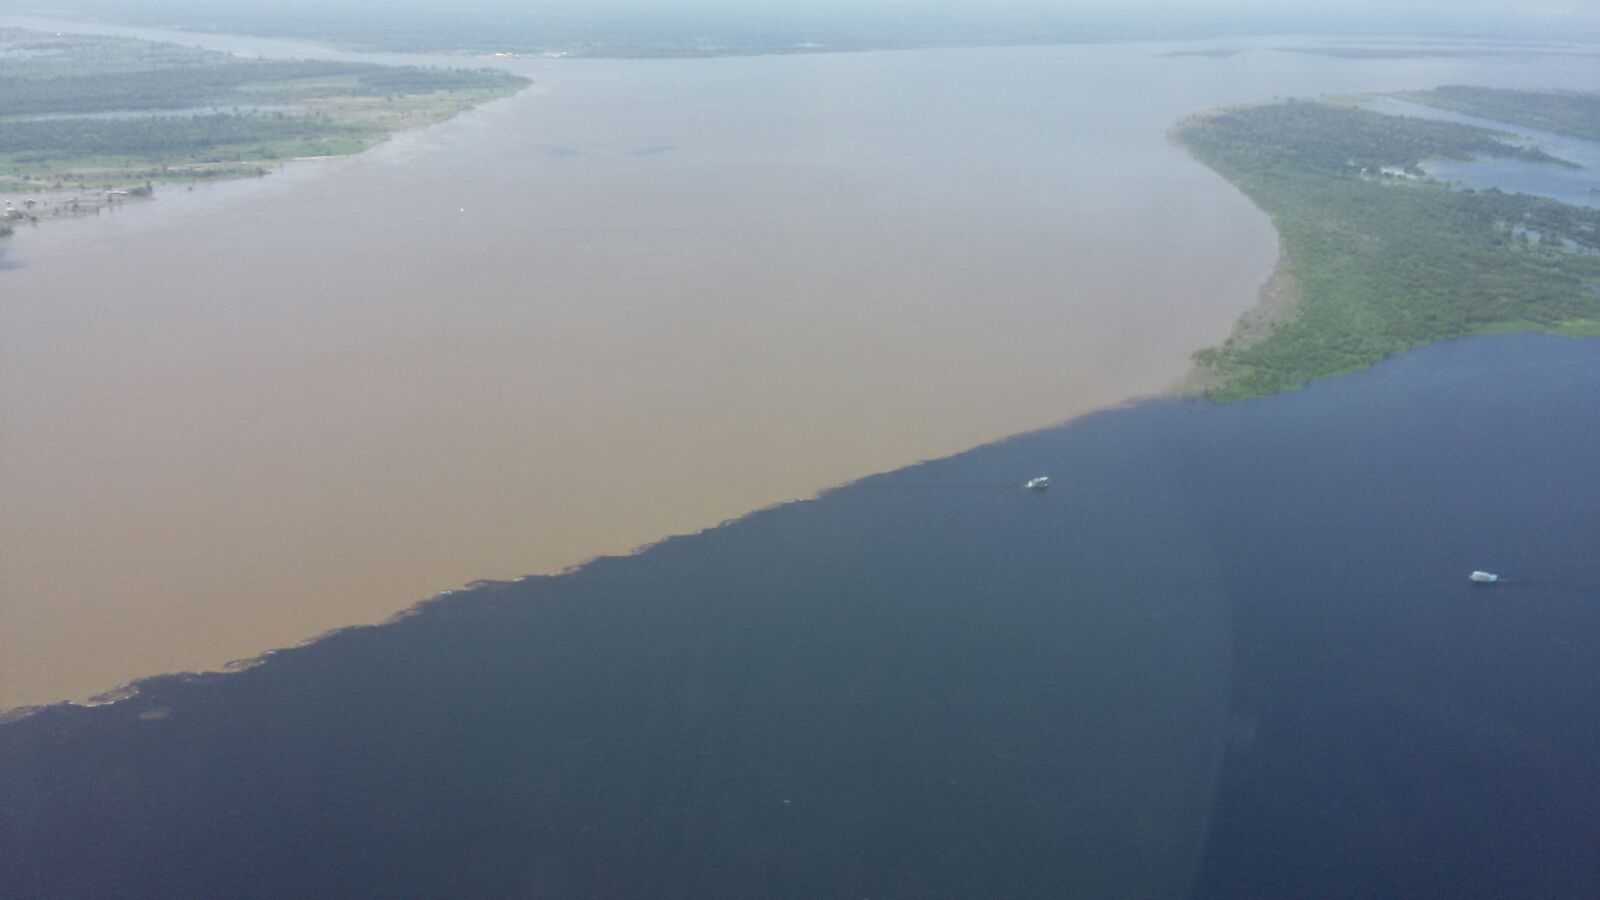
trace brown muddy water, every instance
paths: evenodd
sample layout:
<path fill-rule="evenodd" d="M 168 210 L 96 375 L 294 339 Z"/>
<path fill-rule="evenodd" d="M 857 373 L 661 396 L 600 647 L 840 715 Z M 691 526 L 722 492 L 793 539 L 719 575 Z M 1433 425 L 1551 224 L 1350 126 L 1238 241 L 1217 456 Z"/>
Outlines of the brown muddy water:
<path fill-rule="evenodd" d="M 1274 95 L 1424 87 L 1443 82 L 1540 83 L 1545 74 L 1504 58 L 1364 61 L 1253 52 L 1226 59 L 1160 57 L 1166 47 L 1122 46 L 925 51 L 680 61 L 521 61 L 536 88 L 350 159 L 295 164 L 263 180 L 160 191 L 156 203 L 26 231 L 10 242 L 0 293 L 0 707 L 90 696 L 139 675 L 213 667 L 349 624 L 379 621 L 416 601 L 465 582 L 553 571 L 856 478 L 1041 426 L 1176 383 L 1192 351 L 1222 338 L 1271 270 L 1277 246 L 1268 220 L 1227 184 L 1165 141 L 1166 128 L 1190 111 Z"/>

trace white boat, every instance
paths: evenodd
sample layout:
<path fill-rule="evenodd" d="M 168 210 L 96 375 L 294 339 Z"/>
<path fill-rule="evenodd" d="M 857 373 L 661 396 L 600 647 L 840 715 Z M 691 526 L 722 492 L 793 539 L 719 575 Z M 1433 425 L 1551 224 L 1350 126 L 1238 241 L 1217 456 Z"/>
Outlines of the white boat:
<path fill-rule="evenodd" d="M 1029 480 L 1025 483 L 1025 487 L 1030 490 L 1037 491 L 1041 491 L 1047 489 L 1050 485 L 1050 480 L 1048 476 L 1039 476 Z"/>
<path fill-rule="evenodd" d="M 1475 570 L 1468 576 L 1471 582 L 1483 584 L 1498 582 L 1500 580 L 1500 576 L 1494 573 L 1480 570 Z"/>

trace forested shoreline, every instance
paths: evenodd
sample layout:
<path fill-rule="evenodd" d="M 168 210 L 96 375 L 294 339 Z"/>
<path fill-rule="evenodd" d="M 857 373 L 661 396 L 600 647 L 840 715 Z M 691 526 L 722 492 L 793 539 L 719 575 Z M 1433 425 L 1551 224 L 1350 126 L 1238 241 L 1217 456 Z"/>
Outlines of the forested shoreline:
<path fill-rule="evenodd" d="M 1569 135 L 1590 140 L 1600 140 L 1600 95 L 1574 91 L 1543 91 L 1537 92 L 1470 86 L 1448 85 L 1431 90 L 1402 94 L 1405 99 L 1434 107 L 1518 126 Z"/>
<path fill-rule="evenodd" d="M 15 193 L 91 186 L 109 188 L 150 181 L 257 174 L 279 159 L 359 152 L 404 128 L 439 121 L 473 105 L 518 91 L 528 80 L 497 69 L 441 69 L 325 61 L 244 59 L 224 53 L 127 38 L 0 29 L 0 190 Z"/>
<path fill-rule="evenodd" d="M 1489 330 L 1533 328 L 1569 333 L 1600 332 L 1600 211 L 1521 194 L 1456 189 L 1424 178 L 1419 165 L 1426 159 L 1512 158 L 1571 166 L 1538 148 L 1519 145 L 1506 135 L 1459 124 L 1388 115 L 1336 103 L 1287 101 L 1216 111 L 1180 123 L 1172 134 L 1198 159 L 1230 180 L 1271 216 L 1280 235 L 1285 273 L 1296 284 L 1296 309 L 1274 323 L 1195 354 L 1212 396 L 1221 400 L 1264 395 L 1356 369 L 1423 343 Z"/>

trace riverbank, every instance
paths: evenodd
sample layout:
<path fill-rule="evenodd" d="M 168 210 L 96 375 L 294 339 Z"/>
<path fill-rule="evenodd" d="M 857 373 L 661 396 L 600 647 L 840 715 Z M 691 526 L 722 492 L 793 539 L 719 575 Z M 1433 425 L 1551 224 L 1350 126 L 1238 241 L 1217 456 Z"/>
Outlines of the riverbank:
<path fill-rule="evenodd" d="M 351 62 L 248 59 L 198 48 L 112 36 L 56 33 L 0 28 L 0 87 L 8 96 L 4 116 L 0 118 L 0 192 L 11 194 L 27 221 L 93 213 L 122 198 L 151 195 L 151 182 L 189 182 L 263 175 L 286 160 L 348 155 L 364 151 L 402 131 L 440 122 L 476 105 L 515 93 L 530 82 L 499 69 L 447 69 Z"/>
<path fill-rule="evenodd" d="M 1228 336 L 1220 346 L 1231 351 L 1240 350 L 1265 340 L 1276 327 L 1290 320 L 1298 313 L 1301 302 L 1299 285 L 1293 274 L 1288 256 L 1281 251 L 1269 277 L 1258 289 L 1256 303 L 1236 320 Z M 1197 362 L 1173 392 L 1181 396 L 1214 396 L 1230 387 L 1229 377 L 1215 366 L 1201 364 Z"/>
<path fill-rule="evenodd" d="M 1548 165 L 1572 165 L 1541 149 L 1474 126 L 1389 115 L 1340 104 L 1288 101 L 1223 110 L 1190 118 L 1173 129 L 1173 137 L 1204 163 L 1229 179 L 1271 216 L 1284 244 L 1280 269 L 1292 272 L 1299 289 L 1292 313 L 1245 325 L 1224 343 L 1196 353 L 1197 382 L 1218 400 L 1264 395 L 1364 367 L 1403 350 L 1444 338 L 1525 327 L 1586 334 L 1600 310 L 1600 211 L 1522 194 L 1460 190 L 1422 177 L 1420 166 L 1427 159 L 1511 158 Z M 1545 95 L 1520 91 L 1532 107 Z"/>

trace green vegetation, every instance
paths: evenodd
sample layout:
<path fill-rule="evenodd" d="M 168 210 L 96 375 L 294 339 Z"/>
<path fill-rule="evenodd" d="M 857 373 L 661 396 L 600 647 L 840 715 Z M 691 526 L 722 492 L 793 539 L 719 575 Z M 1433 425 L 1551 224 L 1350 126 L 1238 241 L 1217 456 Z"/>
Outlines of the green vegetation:
<path fill-rule="evenodd" d="M 1474 330 L 1472 334 L 1483 335 L 1511 334 L 1537 330 L 1569 337 L 1600 337 L 1600 320 L 1592 319 L 1574 319 L 1552 326 L 1526 320 L 1511 321 L 1485 326 Z"/>
<path fill-rule="evenodd" d="M 248 60 L 221 53 L 126 38 L 47 34 L 0 28 L 0 95 L 6 99 L 0 122 L 0 191 L 31 191 L 73 184 L 125 185 L 153 180 L 260 173 L 266 164 L 280 159 L 359 152 L 402 128 L 442 120 L 469 106 L 517 91 L 527 80 L 498 70 L 451 70 L 336 62 Z"/>
<path fill-rule="evenodd" d="M 1444 86 L 1433 90 L 1407 93 L 1400 96 L 1414 102 L 1509 124 L 1570 135 L 1591 140 L 1600 140 L 1600 94 L 1570 91 L 1527 91 L 1465 86 Z"/>
<path fill-rule="evenodd" d="M 277 115 L 214 114 L 193 116 L 145 117 L 126 119 L 73 119 L 8 123 L 0 131 L 0 154 L 19 164 L 102 156 L 157 157 L 183 152 L 192 157 L 212 153 L 223 147 L 250 147 L 246 154 L 261 159 L 277 159 L 269 144 L 287 141 L 299 146 L 357 141 L 366 133 L 359 127 L 304 117 Z"/>
<path fill-rule="evenodd" d="M 1180 123 L 1173 135 L 1199 159 L 1235 183 L 1272 218 L 1281 238 L 1286 273 L 1299 289 L 1294 314 L 1195 355 L 1219 400 L 1255 396 L 1297 387 L 1310 380 L 1355 370 L 1422 343 L 1499 328 L 1588 333 L 1600 317 L 1600 211 L 1514 193 L 1457 191 L 1419 177 L 1422 159 L 1495 156 L 1554 161 L 1541 151 L 1505 143 L 1495 133 L 1461 125 L 1390 116 L 1347 106 L 1291 101 L 1220 111 Z"/>

